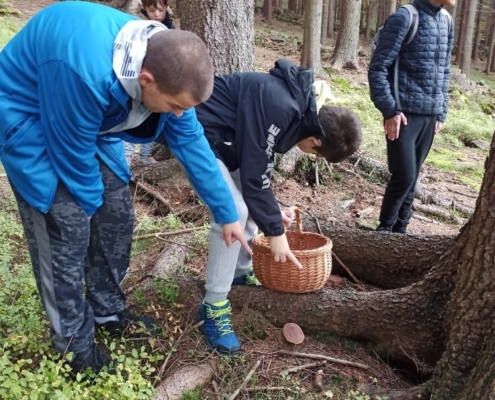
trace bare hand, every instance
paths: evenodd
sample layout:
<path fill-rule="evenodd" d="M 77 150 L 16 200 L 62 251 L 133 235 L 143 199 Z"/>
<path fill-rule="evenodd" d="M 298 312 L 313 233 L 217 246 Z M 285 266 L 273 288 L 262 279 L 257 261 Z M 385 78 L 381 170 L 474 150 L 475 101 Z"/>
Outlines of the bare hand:
<path fill-rule="evenodd" d="M 298 269 L 302 269 L 303 267 L 297 259 L 290 250 L 286 235 L 285 234 L 278 236 L 270 237 L 270 245 L 272 254 L 276 262 L 285 262 L 288 260 L 292 261 Z"/>
<path fill-rule="evenodd" d="M 441 122 L 437 121 L 436 122 L 435 131 L 434 133 L 436 134 L 443 128 L 443 124 Z"/>
<path fill-rule="evenodd" d="M 403 113 L 401 112 L 400 114 L 396 116 L 386 120 L 385 121 L 384 125 L 385 133 L 388 139 L 392 141 L 397 139 L 399 138 L 399 134 L 401 123 L 405 125 L 407 125 L 407 119 Z"/>
<path fill-rule="evenodd" d="M 222 227 L 223 230 L 222 237 L 225 241 L 228 248 L 238 239 L 242 246 L 251 256 L 252 255 L 252 251 L 245 237 L 244 233 L 244 229 L 240 225 L 239 221 L 234 222 L 236 223 L 224 224 Z"/>
<path fill-rule="evenodd" d="M 295 218 L 295 213 L 292 207 L 284 207 L 281 211 L 281 215 L 283 224 L 286 230 L 287 229 L 291 226 L 291 225 Z"/>

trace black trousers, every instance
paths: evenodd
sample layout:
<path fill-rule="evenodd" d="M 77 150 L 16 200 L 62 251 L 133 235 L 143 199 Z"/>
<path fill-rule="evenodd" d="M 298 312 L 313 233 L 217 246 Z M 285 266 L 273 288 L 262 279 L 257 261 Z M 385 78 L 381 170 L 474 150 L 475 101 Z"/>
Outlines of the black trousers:
<path fill-rule="evenodd" d="M 387 138 L 387 153 L 389 170 L 391 174 L 384 196 L 379 219 L 381 227 L 397 230 L 405 229 L 411 217 L 411 210 L 414 199 L 415 189 L 421 166 L 426 158 L 433 142 L 437 116 L 431 115 L 405 114 L 407 121 L 407 125 L 401 125 L 399 139 L 392 141 Z"/>

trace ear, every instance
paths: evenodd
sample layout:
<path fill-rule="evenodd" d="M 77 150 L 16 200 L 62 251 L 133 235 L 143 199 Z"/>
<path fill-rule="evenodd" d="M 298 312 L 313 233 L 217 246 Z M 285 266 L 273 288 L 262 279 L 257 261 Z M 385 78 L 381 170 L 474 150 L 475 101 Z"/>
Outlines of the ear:
<path fill-rule="evenodd" d="M 141 87 L 146 87 L 155 82 L 155 79 L 152 73 L 146 69 L 144 67 L 138 77 Z"/>
<path fill-rule="evenodd" d="M 307 139 L 310 139 L 311 143 L 313 147 L 318 147 L 318 148 L 322 146 L 322 144 L 321 140 L 313 136 L 312 136 Z"/>

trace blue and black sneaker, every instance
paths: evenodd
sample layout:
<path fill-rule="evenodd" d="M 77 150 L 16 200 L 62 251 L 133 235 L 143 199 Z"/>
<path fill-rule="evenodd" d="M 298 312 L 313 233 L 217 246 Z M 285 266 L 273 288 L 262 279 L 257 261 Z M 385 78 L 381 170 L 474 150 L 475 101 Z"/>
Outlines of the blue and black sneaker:
<path fill-rule="evenodd" d="M 251 267 L 245 275 L 236 278 L 232 281 L 232 285 L 242 285 L 257 286 L 261 286 L 261 284 L 259 280 L 255 276 L 253 268 Z"/>
<path fill-rule="evenodd" d="M 231 355 L 239 353 L 241 345 L 239 340 L 233 329 L 231 321 L 231 307 L 228 299 L 217 303 L 210 304 L 203 301 L 200 303 L 199 310 L 197 317 L 197 321 L 205 321 L 200 329 L 205 336 L 207 345 L 210 351 L 216 351 L 224 355 Z"/>

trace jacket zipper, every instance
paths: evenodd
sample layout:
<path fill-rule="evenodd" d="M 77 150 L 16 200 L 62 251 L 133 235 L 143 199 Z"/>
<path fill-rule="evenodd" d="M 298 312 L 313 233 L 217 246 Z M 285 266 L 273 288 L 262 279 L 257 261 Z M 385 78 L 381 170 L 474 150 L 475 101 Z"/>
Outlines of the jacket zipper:
<path fill-rule="evenodd" d="M 439 49 L 441 33 L 440 26 L 438 20 L 438 16 L 442 17 L 441 16 L 441 12 L 439 12 L 435 18 L 435 23 L 436 21 L 438 36 L 437 34 L 437 39 L 435 55 L 434 61 L 435 65 L 434 64 L 435 73 L 433 86 L 432 99 L 431 114 L 433 115 L 435 107 L 435 99 L 438 80 L 438 65 Z"/>

